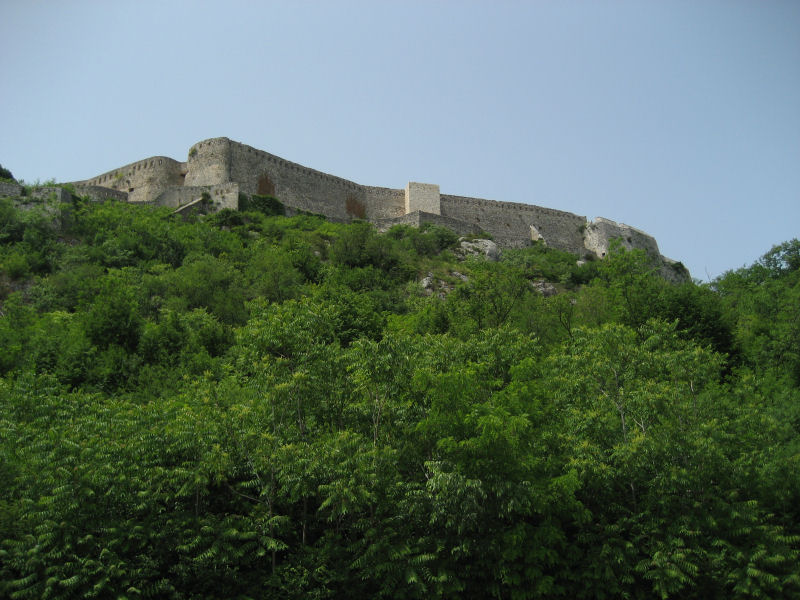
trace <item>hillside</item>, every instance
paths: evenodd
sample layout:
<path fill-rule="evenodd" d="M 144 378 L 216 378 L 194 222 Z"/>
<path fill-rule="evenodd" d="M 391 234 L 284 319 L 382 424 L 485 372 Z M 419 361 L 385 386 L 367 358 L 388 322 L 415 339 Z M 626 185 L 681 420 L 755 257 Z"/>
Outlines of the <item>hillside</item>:
<path fill-rule="evenodd" d="M 283 204 L 268 196 L 247 196 L 239 209 L 180 217 L 167 208 L 93 202 L 67 194 L 69 202 L 0 198 L 0 598 L 311 598 L 354 597 L 429 598 L 596 598 L 601 597 L 800 598 L 800 319 L 800 241 L 778 244 L 751 267 L 727 273 L 708 285 L 672 284 L 657 275 L 645 252 L 613 244 L 605 260 L 584 261 L 543 244 L 504 250 L 497 261 L 469 252 L 448 228 L 396 226 L 381 234 L 367 223 L 340 224 L 308 213 L 285 217 Z"/>

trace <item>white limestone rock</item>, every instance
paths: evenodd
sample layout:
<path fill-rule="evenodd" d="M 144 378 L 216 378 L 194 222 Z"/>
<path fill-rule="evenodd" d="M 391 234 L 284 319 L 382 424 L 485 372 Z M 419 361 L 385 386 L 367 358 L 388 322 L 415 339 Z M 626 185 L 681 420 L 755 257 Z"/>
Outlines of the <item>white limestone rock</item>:
<path fill-rule="evenodd" d="M 458 251 L 463 257 L 474 256 L 481 256 L 490 261 L 498 261 L 500 257 L 500 251 L 496 243 L 487 239 L 480 239 L 468 240 L 460 237 Z"/>
<path fill-rule="evenodd" d="M 545 297 L 549 297 L 553 296 L 557 294 L 557 289 L 550 283 L 543 280 L 534 281 L 530 284 L 533 289 Z"/>
<path fill-rule="evenodd" d="M 420 282 L 421 287 L 423 288 L 423 292 L 427 295 L 432 295 L 434 291 L 434 278 L 433 273 L 429 272 L 426 277 L 423 278 Z"/>

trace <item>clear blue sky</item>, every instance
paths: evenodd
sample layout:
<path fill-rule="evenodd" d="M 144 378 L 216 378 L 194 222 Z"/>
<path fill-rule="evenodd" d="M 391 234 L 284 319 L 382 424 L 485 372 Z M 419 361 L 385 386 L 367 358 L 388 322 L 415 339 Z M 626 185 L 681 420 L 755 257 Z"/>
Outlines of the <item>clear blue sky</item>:
<path fill-rule="evenodd" d="M 439 184 L 443 193 L 536 204 L 628 223 L 655 236 L 664 255 L 683 261 L 700 280 L 753 262 L 773 245 L 800 235 L 800 1 L 498 1 L 224 2 L 3 0 L 0 12 L 0 162 L 21 179 L 78 180 L 154 154 L 184 159 L 192 143 L 209 137 L 226 136 L 308 166 L 365 184 L 402 188 L 408 180 Z"/>

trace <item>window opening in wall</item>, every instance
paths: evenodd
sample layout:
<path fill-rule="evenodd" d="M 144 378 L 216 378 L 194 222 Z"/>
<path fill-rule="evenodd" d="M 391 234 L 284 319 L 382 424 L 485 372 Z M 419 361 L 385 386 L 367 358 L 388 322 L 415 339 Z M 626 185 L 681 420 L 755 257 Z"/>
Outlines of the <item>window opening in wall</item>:
<path fill-rule="evenodd" d="M 131 186 L 128 190 L 129 193 L 132 193 L 134 190 L 133 186 L 132 188 Z"/>

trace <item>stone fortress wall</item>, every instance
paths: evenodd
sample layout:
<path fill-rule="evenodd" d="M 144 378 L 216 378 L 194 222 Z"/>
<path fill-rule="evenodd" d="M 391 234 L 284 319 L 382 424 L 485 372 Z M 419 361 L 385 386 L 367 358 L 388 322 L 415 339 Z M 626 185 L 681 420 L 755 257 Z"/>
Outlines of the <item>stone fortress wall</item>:
<path fill-rule="evenodd" d="M 238 208 L 238 193 L 276 196 L 290 210 L 317 213 L 335 221 L 347 222 L 362 218 L 385 229 L 396 223 L 414 224 L 439 223 L 463 234 L 482 230 L 490 234 L 501 247 L 523 247 L 539 241 L 582 257 L 588 254 L 604 256 L 613 238 L 620 238 L 626 247 L 643 249 L 666 266 L 674 262 L 661 256 L 655 239 L 640 230 L 602 218 L 591 221 L 582 216 L 559 210 L 532 205 L 441 194 L 438 185 L 410 182 L 402 189 L 365 186 L 297 164 L 267 152 L 222 137 L 201 141 L 190 148 L 187 162 L 181 162 L 165 157 L 152 157 L 103 174 L 74 185 L 108 188 L 134 202 L 148 202 L 173 207 L 178 211 L 198 203 L 204 193 L 212 198 L 214 208 Z"/>
<path fill-rule="evenodd" d="M 577 254 L 585 252 L 581 228 L 586 226 L 586 218 L 567 212 L 526 204 L 496 201 L 459 196 L 441 195 L 442 215 L 475 223 L 490 234 L 500 246 L 513 247 L 520 247 L 528 245 L 533 241 L 543 240 L 551 246 Z"/>
<path fill-rule="evenodd" d="M 182 163 L 168 157 L 156 156 L 121 167 L 80 183 L 86 185 L 107 188 L 121 192 L 127 193 L 128 202 L 152 202 L 166 189 L 176 186 L 183 186 L 186 173 L 186 163 Z"/>
<path fill-rule="evenodd" d="M 191 186 L 216 184 L 229 181 L 238 182 L 241 192 L 249 195 L 258 194 L 275 196 L 287 206 L 295 209 L 322 214 L 333 220 L 347 222 L 357 218 L 372 221 L 404 215 L 404 190 L 365 186 L 297 164 L 266 152 L 223 138 L 215 138 L 197 143 L 190 149 L 187 164 L 186 184 Z"/>

